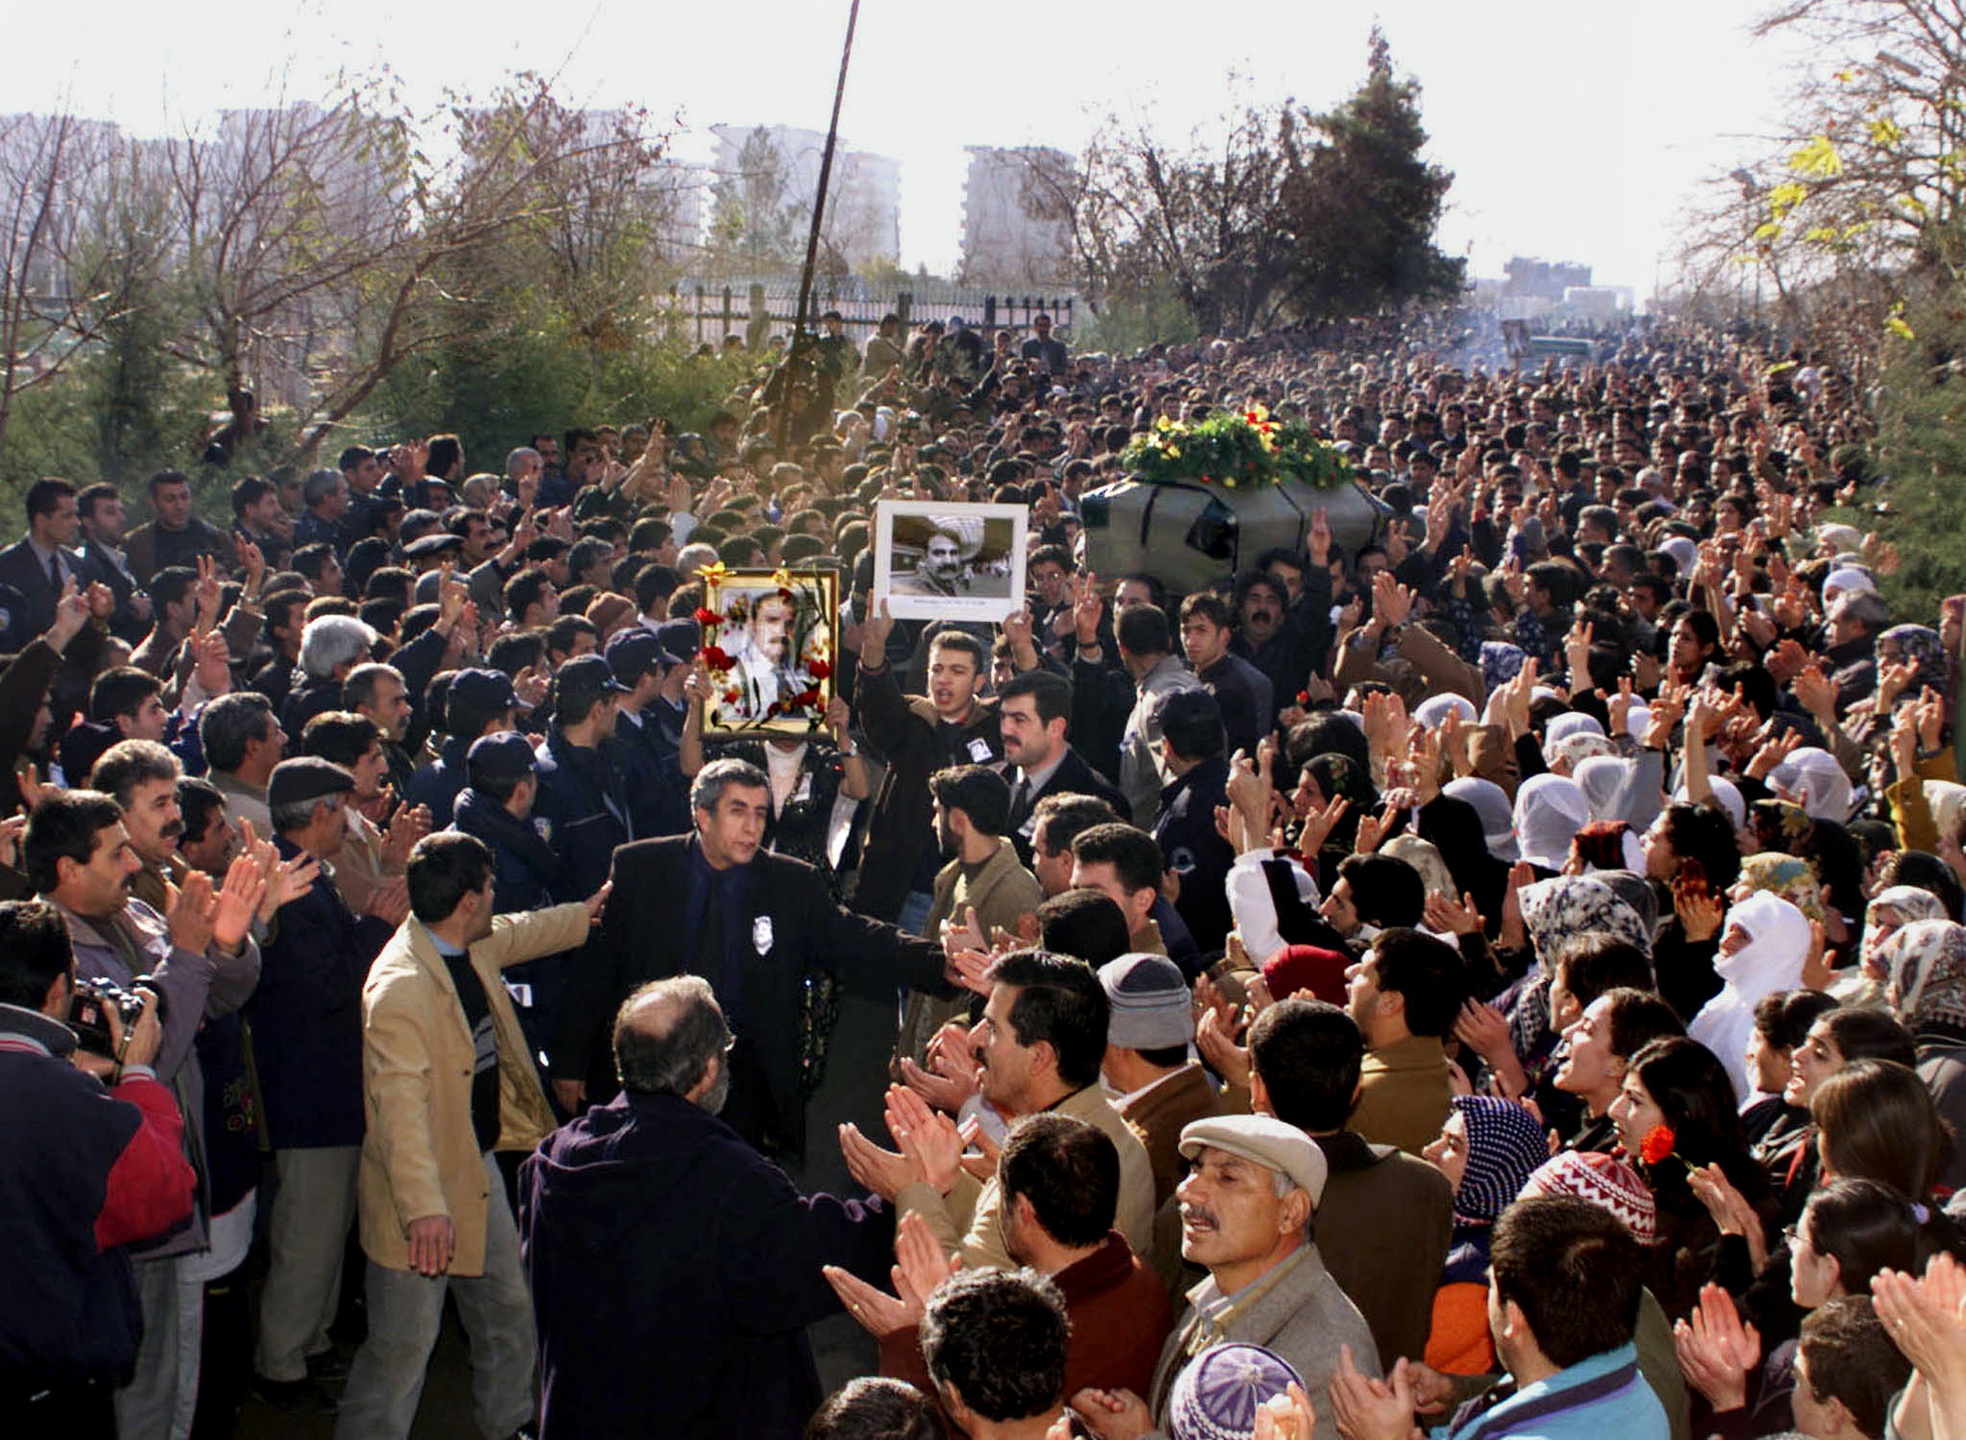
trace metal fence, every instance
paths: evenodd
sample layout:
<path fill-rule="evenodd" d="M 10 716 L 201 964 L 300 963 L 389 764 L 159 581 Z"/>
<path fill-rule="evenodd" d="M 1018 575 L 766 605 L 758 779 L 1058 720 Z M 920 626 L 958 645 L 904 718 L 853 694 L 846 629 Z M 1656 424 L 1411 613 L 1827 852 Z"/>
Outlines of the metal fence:
<path fill-rule="evenodd" d="M 816 283 L 810 301 L 810 324 L 827 311 L 838 311 L 848 335 L 863 344 L 886 314 L 898 314 L 905 329 L 916 324 L 959 317 L 972 326 L 1026 332 L 1039 312 L 1050 315 L 1061 338 L 1070 338 L 1076 297 L 1069 294 L 1049 296 L 954 290 L 919 296 L 907 289 L 888 295 L 870 295 Z M 789 336 L 796 319 L 797 290 L 794 286 L 748 283 L 685 282 L 670 288 L 661 306 L 671 333 L 718 346 L 726 335 L 739 335 L 748 348 L 761 348 L 773 335 Z"/>

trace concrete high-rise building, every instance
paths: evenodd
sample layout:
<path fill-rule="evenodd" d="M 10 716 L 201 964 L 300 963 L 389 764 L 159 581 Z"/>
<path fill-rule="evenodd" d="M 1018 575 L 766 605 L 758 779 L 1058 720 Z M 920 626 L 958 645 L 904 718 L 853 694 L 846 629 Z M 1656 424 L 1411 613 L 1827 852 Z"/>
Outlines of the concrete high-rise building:
<path fill-rule="evenodd" d="M 716 143 L 710 227 L 711 243 L 727 262 L 755 271 L 796 263 L 803 256 L 824 152 L 825 134 L 795 126 L 711 126 Z M 822 228 L 823 260 L 853 268 L 877 259 L 899 260 L 899 161 L 840 145 L 835 154 L 826 219 Z"/>
<path fill-rule="evenodd" d="M 1006 149 L 972 146 L 965 189 L 960 280 L 969 285 L 1055 285 L 1069 279 L 1072 255 L 1069 209 L 1075 166 L 1073 156 L 1043 146 Z"/>

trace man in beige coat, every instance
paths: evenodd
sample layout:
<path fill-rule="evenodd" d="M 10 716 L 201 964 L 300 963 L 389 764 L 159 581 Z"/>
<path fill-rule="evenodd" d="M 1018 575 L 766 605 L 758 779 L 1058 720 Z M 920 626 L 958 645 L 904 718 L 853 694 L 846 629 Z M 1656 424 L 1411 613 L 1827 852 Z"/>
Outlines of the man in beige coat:
<path fill-rule="evenodd" d="M 493 915 L 493 858 L 481 840 L 447 831 L 418 842 L 405 867 L 412 915 L 389 941 L 370 970 L 363 992 L 366 1131 L 359 1176 L 360 1231 L 368 1266 L 369 1334 L 353 1365 L 335 1433 L 344 1440 L 408 1436 L 418 1406 L 427 1362 L 437 1337 L 447 1291 L 454 1293 L 472 1346 L 474 1412 L 481 1434 L 509 1436 L 532 1419 L 535 1334 L 516 1228 L 493 1152 L 499 1149 L 531 1150 L 555 1123 L 500 976 L 502 968 L 579 947 L 606 900 L 607 886 L 589 900 L 518 915 Z"/>

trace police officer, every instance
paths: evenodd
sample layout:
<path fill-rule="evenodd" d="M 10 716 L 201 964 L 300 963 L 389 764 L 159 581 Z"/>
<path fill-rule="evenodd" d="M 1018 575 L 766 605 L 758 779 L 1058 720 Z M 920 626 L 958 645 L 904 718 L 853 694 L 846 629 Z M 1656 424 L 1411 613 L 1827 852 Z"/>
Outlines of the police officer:
<path fill-rule="evenodd" d="M 456 671 L 445 697 L 444 714 L 447 737 L 435 762 L 417 770 L 405 795 L 406 803 L 426 805 L 437 822 L 449 821 L 456 798 L 469 782 L 468 753 L 474 742 L 486 735 L 516 730 L 520 701 L 510 677 L 500 670 L 469 668 Z"/>
<path fill-rule="evenodd" d="M 534 812 L 549 823 L 549 843 L 566 861 L 577 894 L 591 895 L 607 880 L 615 848 L 635 837 L 628 788 L 630 781 L 615 735 L 619 698 L 626 692 L 603 655 L 584 655 L 565 662 L 556 674 L 547 704 L 550 716 L 545 738 L 535 747 L 539 792 Z"/>
<path fill-rule="evenodd" d="M 1206 689 L 1170 692 L 1161 699 L 1158 710 L 1161 756 L 1171 780 L 1161 789 L 1153 833 L 1162 850 L 1164 867 L 1180 878 L 1175 907 L 1203 952 L 1221 949 L 1232 922 L 1224 885 L 1236 854 L 1215 828 L 1216 807 L 1225 806 L 1228 769 L 1224 756 L 1224 724 L 1219 704 Z"/>
<path fill-rule="evenodd" d="M 616 683 L 626 688 L 618 703 L 614 735 L 628 776 L 632 826 L 636 838 L 685 833 L 690 827 L 687 791 L 676 750 L 668 746 L 658 731 L 658 716 L 665 679 L 684 662 L 663 648 L 656 632 L 639 625 L 617 632 L 607 644 L 606 657 Z"/>
<path fill-rule="evenodd" d="M 498 913 L 525 912 L 585 898 L 554 841 L 549 821 L 534 812 L 540 791 L 537 760 L 532 739 L 514 731 L 480 737 L 468 751 L 469 786 L 458 796 L 451 829 L 475 836 L 489 847 L 494 860 L 494 910 Z M 507 968 L 503 974 L 530 1051 L 536 1057 L 546 1048 L 559 1023 L 568 970 L 576 952 L 563 952 Z"/>

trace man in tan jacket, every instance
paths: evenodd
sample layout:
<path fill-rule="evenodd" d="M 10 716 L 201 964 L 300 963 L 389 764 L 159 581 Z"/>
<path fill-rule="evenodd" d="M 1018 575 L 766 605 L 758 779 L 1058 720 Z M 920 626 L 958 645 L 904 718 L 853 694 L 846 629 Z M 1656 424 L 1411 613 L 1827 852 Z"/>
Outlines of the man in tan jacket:
<path fill-rule="evenodd" d="M 509 1436 L 531 1420 L 536 1336 L 516 1230 L 494 1151 L 532 1149 L 555 1124 L 499 973 L 508 966 L 580 946 L 606 900 L 607 886 L 589 900 L 518 915 L 493 915 L 493 857 L 479 839 L 448 831 L 418 842 L 405 869 L 412 913 L 373 964 L 363 990 L 365 1133 L 359 1177 L 360 1229 L 368 1266 L 369 1333 L 353 1364 L 335 1432 L 346 1440 L 404 1437 L 411 1431 L 448 1291 L 454 1288 L 473 1352 L 475 1420 L 486 1436 Z"/>

